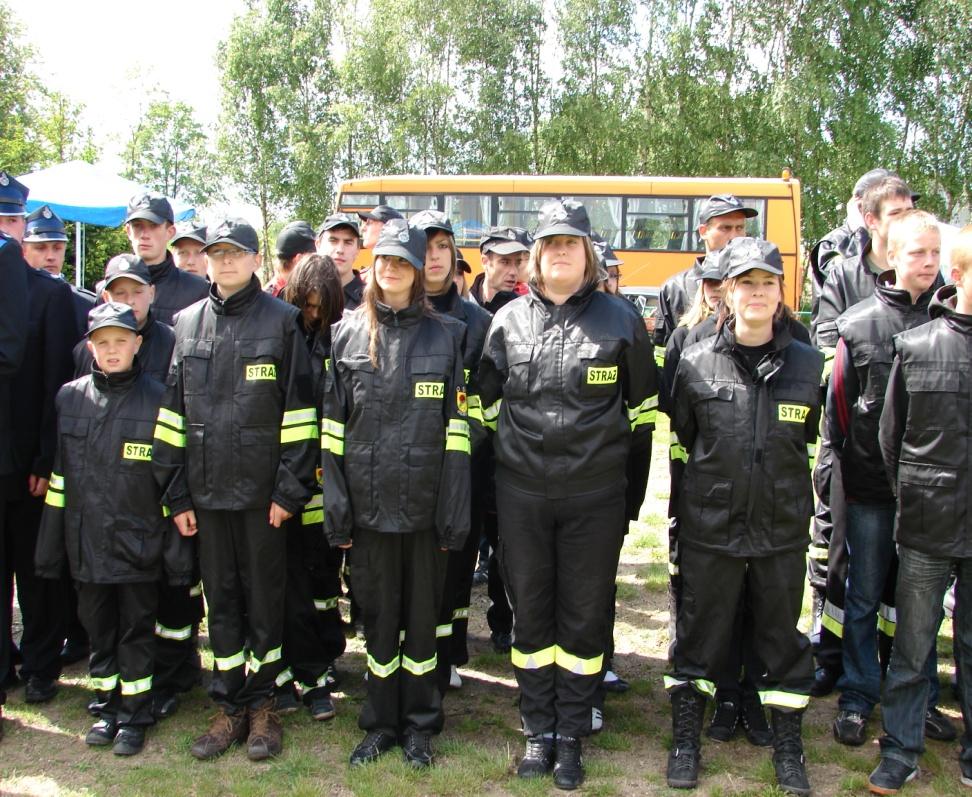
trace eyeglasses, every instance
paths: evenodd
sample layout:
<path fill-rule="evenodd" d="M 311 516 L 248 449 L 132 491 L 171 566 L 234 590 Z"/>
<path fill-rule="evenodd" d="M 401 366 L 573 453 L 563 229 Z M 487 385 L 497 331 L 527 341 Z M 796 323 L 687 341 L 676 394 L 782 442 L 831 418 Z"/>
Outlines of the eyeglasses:
<path fill-rule="evenodd" d="M 235 248 L 233 249 L 211 250 L 206 252 L 207 256 L 213 261 L 218 262 L 225 260 L 231 262 L 241 259 L 243 257 L 252 253 L 242 249 Z"/>

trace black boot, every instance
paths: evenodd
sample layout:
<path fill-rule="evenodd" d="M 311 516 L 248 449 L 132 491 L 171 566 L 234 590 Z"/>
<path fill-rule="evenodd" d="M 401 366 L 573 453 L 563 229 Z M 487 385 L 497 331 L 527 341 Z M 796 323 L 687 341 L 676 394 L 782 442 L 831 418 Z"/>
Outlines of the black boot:
<path fill-rule="evenodd" d="M 667 770 L 667 782 L 669 787 L 688 789 L 696 787 L 700 762 L 700 739 L 705 709 L 705 698 L 691 686 L 683 686 L 672 692 L 673 745 L 669 755 Z"/>
<path fill-rule="evenodd" d="M 779 787 L 787 794 L 803 796 L 812 794 L 806 772 L 802 744 L 802 711 L 785 712 L 775 708 L 770 711 L 774 736 L 773 744 L 774 748 L 773 762 Z"/>
<path fill-rule="evenodd" d="M 554 785 L 560 790 L 575 790 L 584 782 L 584 771 L 582 759 L 582 744 L 579 738 L 563 736 L 558 736 L 556 742 L 554 772 Z"/>

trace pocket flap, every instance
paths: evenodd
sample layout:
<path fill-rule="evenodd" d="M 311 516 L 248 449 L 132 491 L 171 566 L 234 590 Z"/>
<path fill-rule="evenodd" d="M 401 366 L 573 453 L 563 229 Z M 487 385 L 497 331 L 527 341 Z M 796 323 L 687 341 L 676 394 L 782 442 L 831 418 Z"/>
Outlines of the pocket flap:
<path fill-rule="evenodd" d="M 532 345 L 512 345 L 507 352 L 507 364 L 510 366 L 528 363 L 532 360 L 533 354 L 533 349 Z"/>
<path fill-rule="evenodd" d="M 411 358 L 409 367 L 411 373 L 435 374 L 442 376 L 448 375 L 449 369 L 449 357 L 442 355 L 430 355 L 428 356 L 415 356 Z"/>
<path fill-rule="evenodd" d="M 958 371 L 951 370 L 923 368 L 919 369 L 913 368 L 905 368 L 905 378 L 906 386 L 909 392 L 944 392 L 953 393 L 959 390 L 960 377 Z"/>
<path fill-rule="evenodd" d="M 929 465 L 900 461 L 898 468 L 898 477 L 900 482 L 919 485 L 946 488 L 955 488 L 957 484 L 957 470 L 933 465 Z"/>
<path fill-rule="evenodd" d="M 733 481 L 703 473 L 695 472 L 686 476 L 684 484 L 686 492 L 700 496 L 709 504 L 728 504 L 731 499 Z"/>
<path fill-rule="evenodd" d="M 339 361 L 342 366 L 350 370 L 355 371 L 374 372 L 375 368 L 370 359 L 366 356 L 343 359 Z"/>
<path fill-rule="evenodd" d="M 214 342 L 211 340 L 187 339 L 182 342 L 182 352 L 184 357 L 195 357 L 205 359 L 211 359 L 212 355 Z"/>
<path fill-rule="evenodd" d="M 238 342 L 238 350 L 241 357 L 247 358 L 270 357 L 276 360 L 282 360 L 283 354 L 283 342 L 278 339 L 259 339 L 255 340 L 242 340 Z"/>
<path fill-rule="evenodd" d="M 692 385 L 692 391 L 695 396 L 694 401 L 716 400 L 731 401 L 734 395 L 735 387 L 732 383 L 720 383 L 698 382 Z"/>

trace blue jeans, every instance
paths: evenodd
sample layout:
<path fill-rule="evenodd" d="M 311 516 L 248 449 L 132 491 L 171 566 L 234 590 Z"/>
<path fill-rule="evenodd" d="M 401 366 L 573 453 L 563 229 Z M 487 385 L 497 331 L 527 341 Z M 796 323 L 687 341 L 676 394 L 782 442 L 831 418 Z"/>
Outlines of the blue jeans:
<path fill-rule="evenodd" d="M 873 504 L 847 503 L 846 508 L 846 543 L 848 551 L 848 572 L 845 598 L 842 652 L 843 674 L 838 683 L 840 689 L 839 708 L 869 716 L 880 697 L 882 672 L 879 661 L 876 626 L 879 608 L 895 559 L 894 526 L 895 504 Z M 933 654 L 927 662 L 926 673 L 935 684 L 932 705 L 937 702 L 937 657 Z"/>
<path fill-rule="evenodd" d="M 929 649 L 935 642 L 942 615 L 942 603 L 954 564 L 957 573 L 954 642 L 960 669 L 961 706 L 966 729 L 961 738 L 961 760 L 972 761 L 972 652 L 972 558 L 951 559 L 931 556 L 901 545 L 898 550 L 899 568 L 896 591 L 897 626 L 894 645 L 883 691 L 882 713 L 885 736 L 880 740 L 882 756 L 896 759 L 914 767 L 924 748 L 924 721 L 929 695 L 929 681 L 924 671 Z"/>

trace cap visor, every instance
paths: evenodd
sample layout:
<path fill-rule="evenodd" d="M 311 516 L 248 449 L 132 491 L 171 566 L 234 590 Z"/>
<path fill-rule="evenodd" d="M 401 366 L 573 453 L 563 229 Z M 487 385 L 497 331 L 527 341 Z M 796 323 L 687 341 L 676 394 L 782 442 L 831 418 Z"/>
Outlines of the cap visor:
<path fill-rule="evenodd" d="M 590 237 L 589 233 L 580 229 L 571 226 L 566 224 L 556 224 L 538 231 L 534 234 L 534 238 L 537 239 L 559 235 L 565 235 L 579 237 Z"/>
<path fill-rule="evenodd" d="M 127 325 L 119 323 L 113 320 L 106 320 L 95 325 L 88 329 L 86 333 L 86 337 L 90 337 L 93 332 L 103 328 L 107 328 L 112 327 L 126 330 L 138 334 L 138 330 Z"/>
<path fill-rule="evenodd" d="M 181 240 L 189 240 L 197 242 L 201 244 L 205 245 L 206 243 L 205 239 L 200 236 L 189 234 L 178 235 L 178 236 L 170 241 L 170 246 L 175 244 Z"/>
<path fill-rule="evenodd" d="M 102 286 L 102 289 L 106 289 L 113 282 L 123 278 L 132 280 L 145 285 L 149 285 L 152 284 L 136 274 L 129 272 L 124 272 L 113 275 L 109 278 L 105 279 Z"/>
<path fill-rule="evenodd" d="M 67 236 L 62 233 L 52 232 L 42 233 L 35 233 L 24 237 L 22 243 L 60 242 L 67 242 L 68 240 Z"/>
<path fill-rule="evenodd" d="M 217 239 L 207 242 L 203 247 L 202 251 L 206 251 L 215 245 L 224 243 L 232 245 L 244 251 L 251 253 L 255 253 L 255 250 L 247 246 L 243 245 L 237 241 L 227 237 Z"/>
<path fill-rule="evenodd" d="M 316 234 L 319 236 L 325 232 L 343 227 L 353 231 L 360 238 L 360 229 L 347 221 L 339 221 L 332 223 L 326 223 L 321 226 Z"/>
<path fill-rule="evenodd" d="M 424 262 L 418 259 L 403 246 L 399 246 L 390 244 L 385 244 L 380 246 L 376 246 L 373 250 L 373 255 L 388 255 L 400 257 L 406 260 L 417 269 L 422 270 L 424 267 Z"/>
<path fill-rule="evenodd" d="M 24 216 L 28 215 L 24 206 L 22 205 L 6 203 L 0 203 L 0 215 L 7 216 Z"/>
<path fill-rule="evenodd" d="M 154 224 L 161 224 L 172 223 L 172 222 L 148 210 L 137 210 L 127 216 L 124 223 L 128 223 L 134 220 L 143 219 L 151 222 Z"/>
<path fill-rule="evenodd" d="M 726 275 L 726 279 L 738 276 L 744 273 L 755 269 L 759 269 L 775 275 L 784 275 L 783 269 L 778 266 L 766 263 L 762 261 L 749 261 L 749 262 L 730 268 Z"/>
<path fill-rule="evenodd" d="M 500 241 L 496 242 L 488 242 L 483 245 L 482 252 L 494 252 L 501 255 L 507 255 L 516 253 L 529 251 L 530 250 L 518 241 Z"/>

